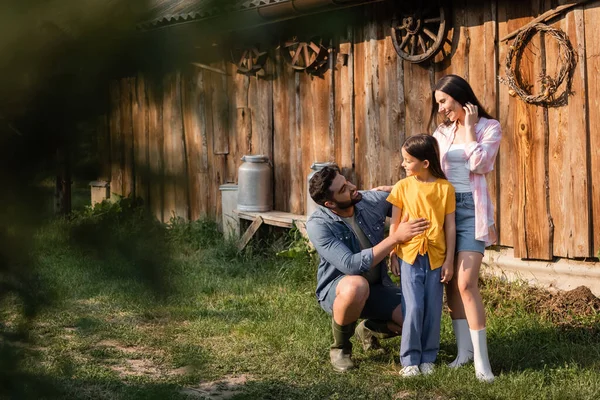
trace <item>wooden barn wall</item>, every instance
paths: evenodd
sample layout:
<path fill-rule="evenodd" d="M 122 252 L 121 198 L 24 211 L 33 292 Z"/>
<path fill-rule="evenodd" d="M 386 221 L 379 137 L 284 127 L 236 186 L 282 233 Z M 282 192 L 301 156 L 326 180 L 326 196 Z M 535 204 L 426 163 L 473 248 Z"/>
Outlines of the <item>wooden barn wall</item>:
<path fill-rule="evenodd" d="M 505 75 L 504 62 L 509 44 L 499 40 L 561 2 L 554 0 L 530 0 L 525 2 L 453 0 L 451 24 L 443 54 L 426 64 L 412 64 L 398 58 L 390 37 L 390 4 L 380 3 L 363 7 L 363 23 L 335 33 L 326 44 L 335 50 L 322 77 L 293 71 L 279 56 L 268 60 L 263 77 L 239 75 L 231 62 L 211 63 L 212 71 L 189 65 L 160 76 L 144 73 L 111 82 L 108 118 L 99 121 L 106 130 L 104 174 L 110 176 L 112 193 L 142 197 L 160 220 L 167 222 L 174 216 L 194 220 L 205 216 L 220 218 L 220 184 L 237 181 L 237 171 L 243 154 L 266 154 L 273 161 L 274 209 L 304 214 L 307 188 L 306 177 L 314 161 L 336 161 L 346 175 L 363 188 L 393 183 L 405 175 L 401 167 L 400 147 L 407 135 L 433 131 L 429 123 L 433 86 L 440 77 L 449 73 L 465 76 L 488 111 L 499 119 L 504 134 L 495 170 L 486 177 L 495 206 L 500 245 L 514 247 L 516 257 L 538 259 L 593 257 L 600 247 L 600 135 L 594 127 L 600 124 L 600 85 L 597 78 L 600 68 L 600 40 L 593 27 L 600 19 L 600 1 L 573 8 L 551 24 L 567 33 L 577 54 L 572 90 L 566 106 L 550 108 L 530 105 L 509 94 L 508 88 L 496 78 Z M 558 45 L 550 37 L 536 35 L 527 49 L 520 69 L 524 78 L 534 83 L 543 67 L 552 75 L 557 74 Z"/>

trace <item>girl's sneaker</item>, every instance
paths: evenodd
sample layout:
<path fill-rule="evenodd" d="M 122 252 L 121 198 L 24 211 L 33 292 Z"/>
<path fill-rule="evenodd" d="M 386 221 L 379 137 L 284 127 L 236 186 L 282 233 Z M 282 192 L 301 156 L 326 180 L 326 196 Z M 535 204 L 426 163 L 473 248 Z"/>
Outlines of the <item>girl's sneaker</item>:
<path fill-rule="evenodd" d="M 412 365 L 410 366 L 406 366 L 401 369 L 399 373 L 402 377 L 411 377 L 420 375 L 421 373 L 418 366 L 416 365 Z"/>
<path fill-rule="evenodd" d="M 434 363 L 423 363 L 419 365 L 420 372 L 424 375 L 429 375 L 433 373 L 435 368 L 435 367 Z"/>

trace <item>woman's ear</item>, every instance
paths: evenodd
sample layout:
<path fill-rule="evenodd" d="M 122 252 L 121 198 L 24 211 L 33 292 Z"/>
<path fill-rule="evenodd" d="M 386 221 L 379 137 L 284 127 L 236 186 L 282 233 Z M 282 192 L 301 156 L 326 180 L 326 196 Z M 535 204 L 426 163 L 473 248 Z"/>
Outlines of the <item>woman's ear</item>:
<path fill-rule="evenodd" d="M 428 168 L 430 164 L 429 161 L 430 160 L 424 160 L 423 163 L 424 168 Z"/>

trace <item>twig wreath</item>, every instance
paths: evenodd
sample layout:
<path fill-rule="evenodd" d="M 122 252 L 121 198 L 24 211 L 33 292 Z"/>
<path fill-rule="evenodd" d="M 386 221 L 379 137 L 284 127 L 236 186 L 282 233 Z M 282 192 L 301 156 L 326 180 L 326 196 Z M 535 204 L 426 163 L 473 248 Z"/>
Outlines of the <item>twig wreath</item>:
<path fill-rule="evenodd" d="M 505 84 L 510 88 L 509 93 L 512 96 L 518 95 L 524 101 L 531 104 L 554 106 L 561 106 L 566 104 L 568 95 L 571 93 L 571 86 L 576 60 L 575 52 L 565 32 L 559 29 L 544 24 L 538 23 L 524 29 L 518 34 L 510 47 L 505 60 L 505 69 L 506 77 L 499 79 L 501 83 Z M 518 69 L 523 52 L 527 44 L 537 32 L 544 32 L 559 43 L 558 61 L 561 65 L 556 78 L 545 74 L 545 71 L 541 72 L 538 81 L 541 82 L 541 93 L 535 94 L 530 93 L 523 88 L 524 84 Z M 564 92 L 559 96 L 555 96 L 558 89 L 566 78 L 566 84 Z"/>

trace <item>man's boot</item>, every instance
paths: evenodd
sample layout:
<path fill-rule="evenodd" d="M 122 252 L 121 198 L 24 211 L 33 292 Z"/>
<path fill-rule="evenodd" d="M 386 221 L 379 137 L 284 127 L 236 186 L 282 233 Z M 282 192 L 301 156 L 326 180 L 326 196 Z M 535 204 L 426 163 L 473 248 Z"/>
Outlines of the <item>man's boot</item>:
<path fill-rule="evenodd" d="M 351 359 L 352 349 L 352 344 L 350 340 L 354 334 L 356 322 L 346 325 L 338 325 L 332 317 L 332 327 L 334 342 L 331 346 L 330 351 L 330 360 L 334 370 L 338 372 L 345 372 L 355 367 Z"/>
<path fill-rule="evenodd" d="M 362 345 L 365 351 L 382 349 L 378 339 L 385 339 L 397 336 L 399 335 L 392 331 L 387 326 L 387 321 L 374 320 L 368 319 L 369 320 L 364 320 L 356 327 L 356 336 L 358 340 Z"/>

